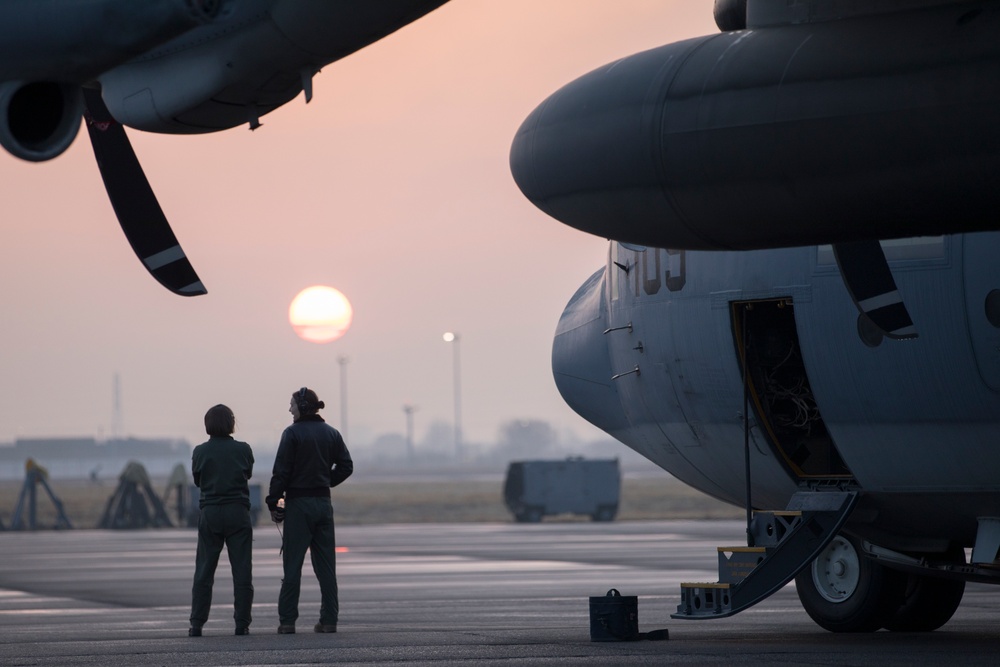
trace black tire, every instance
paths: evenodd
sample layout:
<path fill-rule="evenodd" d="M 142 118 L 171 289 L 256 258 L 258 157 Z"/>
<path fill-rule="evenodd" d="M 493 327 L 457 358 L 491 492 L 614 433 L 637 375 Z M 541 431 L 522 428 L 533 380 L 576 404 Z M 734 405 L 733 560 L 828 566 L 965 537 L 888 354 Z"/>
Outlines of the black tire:
<path fill-rule="evenodd" d="M 609 522 L 614 520 L 617 512 L 617 508 L 613 506 L 600 506 L 592 516 L 592 520 L 598 522 Z"/>
<path fill-rule="evenodd" d="M 857 539 L 846 535 L 838 535 L 813 563 L 806 567 L 795 579 L 799 598 L 805 610 L 818 625 L 832 632 L 873 632 L 884 626 L 901 605 L 906 581 L 905 575 L 887 568 L 864 556 Z"/>
<path fill-rule="evenodd" d="M 525 509 L 520 513 L 516 515 L 516 519 L 518 522 L 529 523 L 537 523 L 541 521 L 544 512 L 539 507 L 530 507 Z"/>
<path fill-rule="evenodd" d="M 906 578 L 903 602 L 885 625 L 888 630 L 906 632 L 928 632 L 938 629 L 950 620 L 959 606 L 964 595 L 965 581 L 936 578 L 909 573 Z M 965 564 L 965 554 L 963 549 L 955 549 L 949 555 L 950 561 Z"/>

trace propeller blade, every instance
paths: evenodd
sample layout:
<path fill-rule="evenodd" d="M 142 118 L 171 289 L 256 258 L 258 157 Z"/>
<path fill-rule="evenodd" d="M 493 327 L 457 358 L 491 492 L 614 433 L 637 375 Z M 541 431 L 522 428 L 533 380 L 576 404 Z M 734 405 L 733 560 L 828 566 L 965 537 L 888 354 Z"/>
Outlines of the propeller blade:
<path fill-rule="evenodd" d="M 876 240 L 833 244 L 834 255 L 848 291 L 858 310 L 887 337 L 894 339 L 915 339 L 918 334 L 895 283 L 880 243 Z"/>
<path fill-rule="evenodd" d="M 109 198 L 125 235 L 136 254 L 155 279 L 171 291 L 182 296 L 194 296 L 206 294 L 206 290 L 179 244 L 153 192 L 121 124 L 114 120 L 103 101 L 99 91 L 84 88 L 85 118 L 91 142 Z"/>

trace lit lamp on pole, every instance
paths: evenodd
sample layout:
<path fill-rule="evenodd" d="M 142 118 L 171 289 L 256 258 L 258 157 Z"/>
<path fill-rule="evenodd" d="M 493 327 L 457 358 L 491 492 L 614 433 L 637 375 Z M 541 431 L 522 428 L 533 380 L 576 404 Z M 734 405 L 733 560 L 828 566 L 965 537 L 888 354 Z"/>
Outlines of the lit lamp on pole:
<path fill-rule="evenodd" d="M 456 460 L 460 462 L 462 459 L 462 436 L 461 413 L 461 383 L 460 360 L 460 339 L 458 334 L 453 332 L 447 332 L 442 335 L 445 342 L 453 345 L 454 402 L 454 428 L 455 454 Z"/>

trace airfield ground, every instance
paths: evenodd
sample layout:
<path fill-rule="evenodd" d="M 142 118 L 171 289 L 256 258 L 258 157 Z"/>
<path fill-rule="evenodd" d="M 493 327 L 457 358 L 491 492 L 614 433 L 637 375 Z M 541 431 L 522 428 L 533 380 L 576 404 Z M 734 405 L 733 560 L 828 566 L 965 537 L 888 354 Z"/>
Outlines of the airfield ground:
<path fill-rule="evenodd" d="M 360 525 L 390 523 L 504 522 L 513 520 L 503 503 L 502 476 L 457 476 L 409 479 L 402 473 L 368 478 L 358 474 L 332 492 L 338 525 Z M 633 476 L 623 475 L 619 520 L 720 519 L 737 519 L 743 516 L 743 510 L 710 498 L 664 474 Z M 75 528 L 95 528 L 117 486 L 117 480 L 108 479 L 98 484 L 85 480 L 52 480 L 49 484 L 62 503 L 69 518 Z M 9 480 L 0 482 L 0 520 L 8 527 L 24 482 Z M 41 527 L 55 524 L 54 507 L 42 487 L 37 487 L 37 520 Z M 153 480 L 153 489 L 162 496 L 166 487 L 166 480 Z M 587 520 L 583 517 L 564 516 L 545 519 L 549 521 Z M 168 498 L 167 507 L 173 511 L 173 502 Z M 268 480 L 256 480 L 263 485 Z"/>

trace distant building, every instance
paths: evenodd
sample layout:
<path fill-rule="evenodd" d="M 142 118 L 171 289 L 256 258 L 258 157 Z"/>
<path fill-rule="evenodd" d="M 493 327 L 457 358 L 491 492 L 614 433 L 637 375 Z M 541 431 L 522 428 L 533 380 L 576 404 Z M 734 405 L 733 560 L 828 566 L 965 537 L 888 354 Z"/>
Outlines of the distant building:
<path fill-rule="evenodd" d="M 100 442 L 93 438 L 20 438 L 10 445 L 0 445 L 0 479 L 23 479 L 25 472 L 25 462 L 29 457 L 47 469 L 51 478 L 72 479 L 84 479 L 95 477 L 105 480 L 116 480 L 129 461 L 137 461 L 145 467 L 151 477 L 168 477 L 177 463 L 189 465 L 192 447 L 185 439 L 160 439 L 118 438 Z"/>

